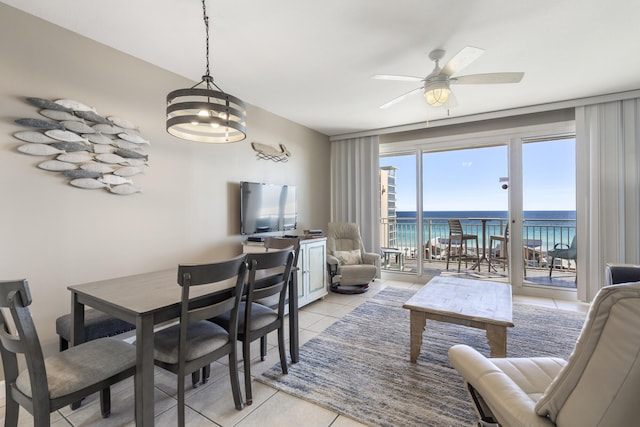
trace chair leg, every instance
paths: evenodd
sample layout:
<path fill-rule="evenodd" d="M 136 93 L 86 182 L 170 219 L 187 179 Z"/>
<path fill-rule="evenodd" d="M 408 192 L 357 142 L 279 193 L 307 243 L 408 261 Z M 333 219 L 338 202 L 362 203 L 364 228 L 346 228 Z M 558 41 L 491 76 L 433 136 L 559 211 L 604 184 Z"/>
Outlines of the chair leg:
<path fill-rule="evenodd" d="M 284 329 L 282 326 L 278 330 L 278 344 L 280 359 L 281 366 L 283 374 L 288 374 L 287 359 L 286 360 Z"/>
<path fill-rule="evenodd" d="M 59 338 L 59 351 L 61 352 L 67 350 L 69 346 L 69 344 L 67 340 L 61 336 Z"/>
<path fill-rule="evenodd" d="M 7 386 L 6 388 L 6 392 L 5 417 L 5 426 L 17 426 L 18 422 L 19 411 L 20 407 L 18 403 L 10 397 L 10 392 Z"/>
<path fill-rule="evenodd" d="M 232 390 L 232 394 L 234 399 L 234 405 L 237 410 L 241 410 L 244 406 L 242 399 L 240 388 L 238 370 L 238 365 L 237 356 L 235 350 L 231 350 L 233 351 L 229 354 L 229 372 Z"/>
<path fill-rule="evenodd" d="M 549 277 L 551 277 L 554 264 L 555 258 L 552 258 L 551 260 L 549 272 Z"/>
<path fill-rule="evenodd" d="M 184 427 L 185 425 L 185 382 L 183 376 L 177 375 L 178 388 L 177 392 L 178 396 L 178 401 L 177 405 L 178 413 L 178 417 L 177 422 L 179 427 Z"/>
<path fill-rule="evenodd" d="M 208 382 L 210 376 L 210 372 L 211 366 L 209 365 L 207 365 L 202 368 L 202 383 L 205 384 Z"/>
<path fill-rule="evenodd" d="M 250 348 L 250 342 L 247 336 L 243 344 L 244 373 L 245 381 L 245 392 L 247 406 L 252 404 L 251 376 L 251 372 Z"/>
<path fill-rule="evenodd" d="M 264 361 L 266 356 L 267 350 L 267 336 L 265 335 L 260 338 L 260 345 L 261 357 L 261 361 Z"/>
<path fill-rule="evenodd" d="M 109 418 L 111 410 L 110 387 L 106 387 L 100 391 L 100 400 L 101 414 L 103 418 Z"/>
<path fill-rule="evenodd" d="M 200 370 L 195 370 L 197 371 L 192 372 L 191 376 L 192 378 L 192 384 L 193 388 L 197 388 L 199 386 L 200 376 Z"/>

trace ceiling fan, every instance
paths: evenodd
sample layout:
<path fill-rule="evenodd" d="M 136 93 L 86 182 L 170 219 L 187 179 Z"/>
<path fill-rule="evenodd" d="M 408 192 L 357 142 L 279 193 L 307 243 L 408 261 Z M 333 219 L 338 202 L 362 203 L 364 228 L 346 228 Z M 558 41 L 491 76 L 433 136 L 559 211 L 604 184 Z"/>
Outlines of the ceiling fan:
<path fill-rule="evenodd" d="M 451 92 L 450 85 L 455 84 L 492 84 L 519 83 L 524 75 L 524 72 L 512 72 L 477 74 L 458 76 L 453 76 L 458 72 L 480 57 L 484 53 L 484 49 L 467 46 L 455 55 L 442 69 L 438 63 L 444 56 L 446 52 L 440 48 L 429 52 L 429 58 L 435 62 L 435 68 L 430 74 L 423 78 L 411 76 L 391 75 L 373 75 L 373 79 L 421 82 L 421 86 L 399 96 L 380 106 L 380 108 L 387 108 L 399 102 L 408 96 L 423 91 L 426 101 L 430 106 L 437 107 L 446 104 L 450 105 Z"/>

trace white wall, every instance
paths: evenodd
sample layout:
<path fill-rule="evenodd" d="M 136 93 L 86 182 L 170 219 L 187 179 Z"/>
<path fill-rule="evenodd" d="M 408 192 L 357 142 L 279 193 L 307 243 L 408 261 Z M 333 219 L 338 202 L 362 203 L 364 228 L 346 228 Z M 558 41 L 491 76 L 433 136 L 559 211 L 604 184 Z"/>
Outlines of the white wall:
<path fill-rule="evenodd" d="M 46 353 L 57 350 L 54 319 L 71 308 L 67 285 L 166 268 L 181 262 L 194 262 L 224 258 L 241 252 L 239 229 L 239 180 L 297 185 L 299 228 L 325 228 L 329 220 L 329 142 L 326 136 L 252 106 L 248 107 L 247 140 L 235 144 L 211 145 L 187 142 L 174 138 L 165 131 L 165 97 L 170 90 L 193 86 L 192 82 L 4 5 L 0 3 L 0 136 L 0 201 L 0 280 L 28 278 L 34 301 L 31 309 Z M 43 158 L 18 153 L 15 148 L 22 143 L 11 135 L 24 128 L 14 123 L 17 118 L 38 117 L 37 109 L 24 101 L 25 96 L 49 99 L 69 98 L 94 106 L 100 114 L 122 116 L 137 124 L 143 136 L 151 140 L 148 170 L 134 181 L 145 192 L 129 196 L 117 196 L 102 190 L 83 190 L 69 186 L 63 178 L 35 167 Z M 287 164 L 257 159 L 250 145 L 252 141 L 273 145 L 284 143 L 292 154 Z"/>

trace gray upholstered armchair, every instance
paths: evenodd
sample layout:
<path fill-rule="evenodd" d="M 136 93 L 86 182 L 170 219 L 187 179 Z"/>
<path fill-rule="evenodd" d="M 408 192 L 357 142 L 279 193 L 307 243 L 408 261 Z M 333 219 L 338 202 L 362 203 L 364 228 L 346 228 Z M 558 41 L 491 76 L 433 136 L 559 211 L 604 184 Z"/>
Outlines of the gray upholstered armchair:
<path fill-rule="evenodd" d="M 472 397 L 481 420 L 479 425 L 511 427 L 524 426 L 624 426 L 637 425 L 640 415 L 638 392 L 640 388 L 640 337 L 640 283 L 627 283 L 602 287 L 592 304 L 574 350 L 567 361 L 559 358 L 547 357 L 517 358 L 487 358 L 469 346 L 456 344 L 449 351 L 450 362 L 463 378 Z"/>
<path fill-rule="evenodd" d="M 331 290 L 340 293 L 358 293 L 367 292 L 369 284 L 378 274 L 380 255 L 376 253 L 370 253 L 365 251 L 361 238 L 358 225 L 354 223 L 333 222 L 328 224 L 327 243 L 327 262 L 330 279 Z"/>

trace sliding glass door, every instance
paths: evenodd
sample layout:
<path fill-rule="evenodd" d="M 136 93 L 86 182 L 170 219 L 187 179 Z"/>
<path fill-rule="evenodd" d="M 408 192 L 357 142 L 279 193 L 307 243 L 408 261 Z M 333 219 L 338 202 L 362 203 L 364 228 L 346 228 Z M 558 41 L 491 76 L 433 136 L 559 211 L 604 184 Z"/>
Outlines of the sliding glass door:
<path fill-rule="evenodd" d="M 473 273 L 488 274 L 489 240 L 490 236 L 502 234 L 508 218 L 508 193 L 501 187 L 503 178 L 507 176 L 507 144 L 460 148 L 451 150 L 426 152 L 422 153 L 423 205 L 423 228 L 425 235 L 425 251 L 429 256 L 424 259 L 424 271 L 442 269 L 448 255 L 452 258 L 461 250 L 459 241 L 452 241 L 450 246 L 448 219 L 460 220 L 464 233 L 477 236 L 478 240 L 478 248 L 471 246 L 466 249 L 470 254 L 480 259 L 480 264 L 472 267 Z M 450 267 L 451 271 L 457 271 L 457 268 Z"/>
<path fill-rule="evenodd" d="M 556 126 L 538 126 L 446 138 L 382 145 L 380 156 L 381 175 L 387 174 L 387 185 L 381 185 L 381 194 L 388 191 L 388 197 L 381 208 L 381 239 L 386 245 L 381 251 L 385 268 L 428 277 L 445 271 L 447 252 L 460 250 L 454 245 L 450 250 L 448 219 L 460 219 L 465 233 L 478 235 L 478 255 L 482 258 L 479 266 L 472 263 L 460 274 L 481 279 L 504 280 L 521 290 L 526 287 L 575 289 L 579 282 L 575 274 L 575 254 L 553 250 L 575 248 L 576 189 L 575 142 L 572 123 L 563 123 Z M 507 260 L 490 269 L 487 260 L 491 255 L 502 257 L 508 253 Z M 506 244 L 498 239 L 491 246 L 491 236 L 505 236 L 507 224 L 509 233 Z M 448 274 L 457 274 L 457 265 L 449 268 Z M 531 294 L 542 295 L 538 290 L 534 289 Z"/>
<path fill-rule="evenodd" d="M 575 137 L 561 137 L 563 138 L 522 139 L 522 190 L 523 222 L 523 252 L 524 264 L 523 273 L 525 283 L 567 288 L 576 288 L 576 252 L 575 248 L 576 226 L 576 184 Z"/>

